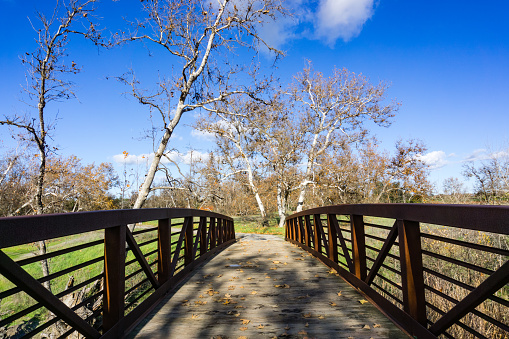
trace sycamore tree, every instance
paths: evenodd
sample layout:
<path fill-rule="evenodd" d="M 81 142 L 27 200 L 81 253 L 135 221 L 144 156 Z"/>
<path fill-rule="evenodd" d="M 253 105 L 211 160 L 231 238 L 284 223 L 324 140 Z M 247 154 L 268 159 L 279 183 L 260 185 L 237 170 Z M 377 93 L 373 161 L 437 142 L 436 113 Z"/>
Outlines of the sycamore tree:
<path fill-rule="evenodd" d="M 161 118 L 158 127 L 161 132 L 160 139 L 154 151 L 154 156 L 139 192 L 134 208 L 141 208 L 152 190 L 152 185 L 162 159 L 168 156 L 167 147 L 171 137 L 184 114 L 225 99 L 230 96 L 243 94 L 254 95 L 263 84 L 245 85 L 245 75 L 256 71 L 256 67 L 236 61 L 241 53 L 243 60 L 249 60 L 249 56 L 255 56 L 261 48 L 271 51 L 278 57 L 281 53 L 265 43 L 258 33 L 260 28 L 265 22 L 273 21 L 286 13 L 281 0 L 222 0 L 214 1 L 192 0 L 177 0 L 159 1 L 154 0 L 142 2 L 147 19 L 137 22 L 134 31 L 118 36 L 119 42 L 132 41 L 141 41 L 148 47 L 166 54 L 168 62 L 171 66 L 159 71 L 157 83 L 152 91 L 143 86 L 133 71 L 119 79 L 131 87 L 131 94 L 142 104 L 150 108 L 151 112 Z"/>
<path fill-rule="evenodd" d="M 223 181 L 231 177 L 242 178 L 243 174 L 247 185 L 256 201 L 264 225 L 268 225 L 267 213 L 259 192 L 259 179 L 263 166 L 259 154 L 259 150 L 264 142 L 259 136 L 258 120 L 260 116 L 265 116 L 264 104 L 250 98 L 230 97 L 229 99 L 217 103 L 211 107 L 204 107 L 210 113 L 198 120 L 194 127 L 198 130 L 214 135 L 219 156 L 222 162 L 229 168 L 220 180 Z M 270 123 L 265 120 L 259 123 Z"/>
<path fill-rule="evenodd" d="M 317 159 L 328 151 L 332 145 L 339 143 L 351 143 L 362 141 L 368 133 L 368 126 L 366 122 L 370 121 L 379 126 L 388 126 L 399 106 L 396 102 L 384 103 L 388 84 L 381 82 L 373 86 L 364 75 L 352 73 L 346 69 L 333 69 L 331 76 L 327 77 L 320 72 L 314 71 L 310 65 L 300 73 L 295 76 L 293 82 L 287 91 L 287 95 L 295 102 L 294 110 L 300 117 L 301 123 L 294 133 L 299 133 L 303 136 L 304 172 L 299 185 L 299 192 L 296 211 L 302 211 L 309 185 L 314 183 Z"/>
<path fill-rule="evenodd" d="M 80 33 L 88 37 L 98 37 L 99 34 L 91 20 L 96 0 L 81 1 L 77 0 L 57 2 L 52 13 L 48 16 L 41 12 L 37 12 L 38 22 L 32 23 L 36 36 L 36 49 L 32 53 L 27 52 L 21 59 L 27 70 L 27 82 L 26 91 L 30 108 L 26 115 L 16 115 L 4 114 L 0 121 L 0 125 L 6 125 L 22 132 L 14 133 L 37 149 L 39 163 L 34 195 L 26 202 L 31 205 L 35 214 L 41 214 L 45 213 L 43 199 L 47 156 L 52 149 L 48 144 L 48 139 L 52 124 L 48 117 L 47 106 L 50 102 L 55 102 L 75 97 L 68 75 L 79 73 L 80 69 L 73 60 L 68 60 L 66 47 L 73 33 Z M 44 277 L 50 273 L 47 260 L 41 261 Z M 42 241 L 37 244 L 41 255 L 46 253 L 46 243 Z M 46 287 L 50 289 L 49 281 L 44 283 Z"/>

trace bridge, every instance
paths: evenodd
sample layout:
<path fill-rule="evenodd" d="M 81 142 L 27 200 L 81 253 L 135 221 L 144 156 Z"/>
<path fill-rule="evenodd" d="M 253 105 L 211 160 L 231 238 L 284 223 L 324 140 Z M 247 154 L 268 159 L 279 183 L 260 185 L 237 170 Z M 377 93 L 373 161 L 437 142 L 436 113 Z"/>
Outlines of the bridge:
<path fill-rule="evenodd" d="M 270 236 L 235 234 L 233 218 L 209 211 L 182 209 L 150 209 L 85 212 L 65 214 L 0 218 L 0 334 L 6 337 L 30 337 L 49 333 L 55 337 L 118 338 L 126 337 L 149 338 L 193 337 L 236 338 L 262 337 L 323 338 L 443 338 L 504 338 L 509 336 L 509 207 L 495 206 L 403 204 L 331 205 L 291 215 L 286 222 L 285 239 Z M 34 254 L 34 244 L 45 240 L 48 253 Z M 43 276 L 39 266 L 42 260 L 49 261 L 50 273 Z M 48 281 L 52 290 L 43 287 Z"/>

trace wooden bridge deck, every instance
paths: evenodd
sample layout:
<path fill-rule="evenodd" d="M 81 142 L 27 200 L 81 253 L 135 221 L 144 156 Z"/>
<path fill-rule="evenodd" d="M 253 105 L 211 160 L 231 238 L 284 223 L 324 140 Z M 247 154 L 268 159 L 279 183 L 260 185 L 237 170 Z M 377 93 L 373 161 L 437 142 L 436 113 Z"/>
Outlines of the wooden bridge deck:
<path fill-rule="evenodd" d="M 237 235 L 238 242 L 195 270 L 189 278 L 169 296 L 131 332 L 130 338 L 339 338 L 410 338 L 376 308 L 338 276 L 310 254 L 274 236 Z"/>

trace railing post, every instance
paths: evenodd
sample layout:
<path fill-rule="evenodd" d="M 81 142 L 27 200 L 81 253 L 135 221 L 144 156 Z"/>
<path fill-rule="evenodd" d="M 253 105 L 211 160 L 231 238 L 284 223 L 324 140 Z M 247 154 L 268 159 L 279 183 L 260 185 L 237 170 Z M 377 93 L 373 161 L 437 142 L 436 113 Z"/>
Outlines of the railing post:
<path fill-rule="evenodd" d="M 306 237 L 306 246 L 311 247 L 312 247 L 312 239 L 314 240 L 313 238 L 311 225 L 310 216 L 311 215 L 305 215 L 304 218 L 304 222 Z"/>
<path fill-rule="evenodd" d="M 158 280 L 161 286 L 165 282 L 170 278 L 171 254 L 171 219 L 163 219 L 158 221 Z"/>
<path fill-rule="evenodd" d="M 336 216 L 328 213 L 327 218 L 328 235 L 329 255 L 329 259 L 336 263 L 338 263 L 339 259 L 338 258 L 338 252 L 337 233 L 335 228 L 333 222 L 332 218 L 336 218 Z"/>
<path fill-rule="evenodd" d="M 314 250 L 321 254 L 322 252 L 322 248 L 321 243 L 322 245 L 321 238 L 321 224 L 320 215 L 315 214 L 313 217 L 314 238 Z"/>
<path fill-rule="evenodd" d="M 209 228 L 210 236 L 210 248 L 211 250 L 216 247 L 217 238 L 216 235 L 216 218 L 212 217 L 210 219 L 210 230 Z"/>
<path fill-rule="evenodd" d="M 125 272 L 126 242 L 126 225 L 122 225 L 105 229 L 104 238 L 104 275 L 104 282 L 103 321 L 103 329 L 104 333 L 113 327 L 124 315 Z"/>
<path fill-rule="evenodd" d="M 364 224 L 362 215 L 350 215 L 351 231 L 352 241 L 353 263 L 355 271 L 355 274 L 357 278 L 364 281 L 367 275 L 366 259 L 365 236 Z"/>
<path fill-rule="evenodd" d="M 188 223 L 187 227 L 185 231 L 185 238 L 184 259 L 184 265 L 186 266 L 190 264 L 194 259 L 192 256 L 193 252 L 193 247 L 194 243 L 193 239 L 194 233 L 194 224 L 193 217 L 186 217 L 184 223 Z"/>
<path fill-rule="evenodd" d="M 196 235 L 200 237 L 200 256 L 204 255 L 207 251 L 208 250 L 207 245 L 206 239 L 207 233 L 207 217 L 200 217 L 200 235 Z"/>
<path fill-rule="evenodd" d="M 217 234 L 217 245 L 221 245 L 223 242 L 223 219 L 218 218 L 217 221 L 217 228 L 216 226 Z"/>
<path fill-rule="evenodd" d="M 422 254 L 420 234 L 420 227 L 419 222 L 404 220 L 398 220 L 399 247 L 401 268 L 401 274 L 403 294 L 404 311 L 409 314 L 422 325 L 426 326 L 427 322 L 424 285 Z"/>

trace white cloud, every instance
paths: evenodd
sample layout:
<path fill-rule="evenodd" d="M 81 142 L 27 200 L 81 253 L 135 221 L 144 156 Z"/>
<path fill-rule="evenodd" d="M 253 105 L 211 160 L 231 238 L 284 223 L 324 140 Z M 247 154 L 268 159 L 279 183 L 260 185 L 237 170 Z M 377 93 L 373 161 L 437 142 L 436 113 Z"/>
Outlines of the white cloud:
<path fill-rule="evenodd" d="M 205 161 L 209 159 L 209 154 L 194 150 L 183 154 L 176 151 L 171 151 L 166 153 L 168 158 L 178 164 L 184 164 L 188 165 L 192 162 L 201 161 Z M 149 154 L 142 154 L 138 155 L 132 154 L 118 154 L 113 156 L 113 160 L 117 163 L 121 164 L 134 165 L 138 164 L 143 165 L 151 162 L 154 157 L 154 152 Z M 172 164 L 165 156 L 161 160 L 162 163 L 167 164 Z"/>
<path fill-rule="evenodd" d="M 451 162 L 447 159 L 453 155 L 448 155 L 443 151 L 433 151 L 424 155 L 420 155 L 416 157 L 428 165 L 432 169 L 437 169 L 443 167 Z"/>
<path fill-rule="evenodd" d="M 467 161 L 471 161 L 484 160 L 488 158 L 489 158 L 489 156 L 486 149 L 476 149 L 464 159 L 465 163 Z"/>
<path fill-rule="evenodd" d="M 333 45 L 339 37 L 346 42 L 359 35 L 365 22 L 370 19 L 374 12 L 374 0 L 320 0 L 315 19 L 315 33 L 319 39 L 324 39 L 327 44 Z"/>
<path fill-rule="evenodd" d="M 214 141 L 215 139 L 215 135 L 212 133 L 204 131 L 193 129 L 191 132 L 191 136 L 199 139 L 203 139 L 209 141 Z"/>

